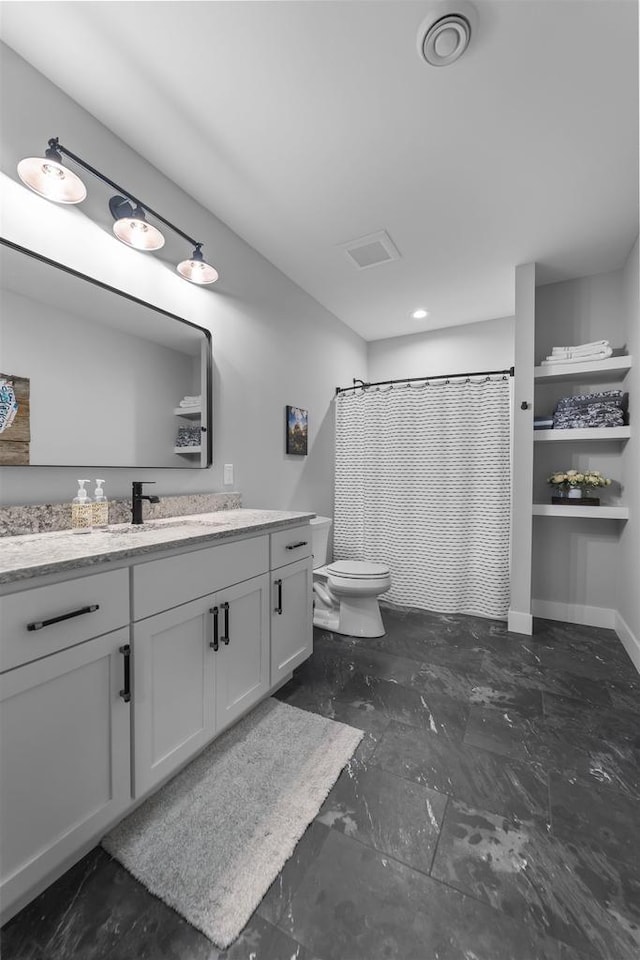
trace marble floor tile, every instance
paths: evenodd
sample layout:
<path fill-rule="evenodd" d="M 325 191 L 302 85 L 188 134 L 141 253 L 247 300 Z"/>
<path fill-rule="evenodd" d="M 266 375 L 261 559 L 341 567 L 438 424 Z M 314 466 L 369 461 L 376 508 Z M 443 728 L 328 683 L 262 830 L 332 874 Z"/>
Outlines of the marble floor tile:
<path fill-rule="evenodd" d="M 623 679 L 610 679 L 606 681 L 606 686 L 613 705 L 615 709 L 627 711 L 640 717 L 640 675 L 633 670 Z"/>
<path fill-rule="evenodd" d="M 174 911 L 150 893 L 100 848 L 96 848 L 3 928 L 0 942 L 2 960 L 186 960 L 245 960 L 250 957 L 260 960 L 317 960 L 314 955 L 265 919 L 254 915 L 238 939 L 226 950 L 221 950 Z"/>
<path fill-rule="evenodd" d="M 612 858 L 636 866 L 640 861 L 640 804 L 637 799 L 627 797 L 605 786 L 572 782 L 561 774 L 551 773 L 549 779 L 552 833 L 559 838 L 570 842 L 587 844 L 594 849 L 601 849 Z"/>
<path fill-rule="evenodd" d="M 395 776 L 375 767 L 353 761 L 348 763 L 323 805 L 317 817 L 318 821 L 380 851 L 416 869 L 429 873 L 447 801 L 447 797 L 419 784 Z"/>
<path fill-rule="evenodd" d="M 568 779 L 591 780 L 611 787 L 628 796 L 640 798 L 640 776 L 639 755 L 634 743 L 613 734 L 606 736 L 606 724 L 597 734 L 591 732 L 589 724 L 572 723 L 569 718 L 563 723 L 561 718 L 524 718 L 511 711 L 503 712 L 472 706 L 464 740 L 469 746 L 482 748 L 513 759 L 539 764 L 546 770 L 560 772 Z M 598 729 L 594 721 L 591 728 Z"/>
<path fill-rule="evenodd" d="M 337 698 L 356 707 L 370 708 L 390 719 L 394 719 L 406 724 L 430 730 L 448 738 L 461 740 L 466 726 L 469 708 L 465 702 L 440 695 L 423 694 L 418 690 L 401 686 L 395 682 L 359 675 L 355 675 L 338 694 Z"/>
<path fill-rule="evenodd" d="M 540 937 L 532 928 L 514 921 L 490 907 L 460 893 L 334 830 L 330 830 L 312 870 L 307 872 L 279 925 L 285 932 L 324 960 L 497 960 L 558 960 L 558 943 L 552 939 Z"/>
<path fill-rule="evenodd" d="M 321 823 L 316 819 L 309 826 L 297 844 L 291 856 L 269 888 L 255 912 L 270 924 L 277 924 L 282 917 L 290 912 L 290 904 L 306 873 L 313 865 L 329 833 L 329 827 Z"/>
<path fill-rule="evenodd" d="M 532 821 L 512 821 L 452 800 L 448 806 L 432 871 L 432 876 L 505 912 L 511 917 L 535 927 L 541 932 L 605 960 L 635 960 L 640 953 L 640 863 L 635 871 L 583 846 L 564 843 Z"/>
<path fill-rule="evenodd" d="M 453 742 L 439 736 L 392 721 L 383 736 L 370 762 L 395 775 L 409 779 L 472 805 L 507 816 L 525 817 L 529 814 L 546 818 L 548 814 L 548 789 L 546 773 L 536 765 L 523 763 L 463 744 Z"/>
<path fill-rule="evenodd" d="M 546 668 L 540 663 L 534 663 L 520 658 L 519 654 L 515 652 L 511 658 L 505 660 L 503 655 L 490 652 L 482 659 L 482 667 L 493 684 L 519 684 L 525 687 L 545 691 L 580 700 L 599 706 L 611 706 L 612 702 L 607 683 L 601 680 L 595 680 L 569 672 Z"/>

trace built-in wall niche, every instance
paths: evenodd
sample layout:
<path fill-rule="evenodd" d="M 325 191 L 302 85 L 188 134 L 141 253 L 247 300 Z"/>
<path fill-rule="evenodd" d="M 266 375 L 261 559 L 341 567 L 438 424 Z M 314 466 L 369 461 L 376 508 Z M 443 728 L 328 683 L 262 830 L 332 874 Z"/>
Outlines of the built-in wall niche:
<path fill-rule="evenodd" d="M 0 465 L 103 467 L 202 468 L 212 464 L 211 409 L 212 346 L 209 331 L 24 248 L 0 239 L 0 370 L 5 381 L 28 381 L 28 444 L 16 436 L 20 449 L 13 444 L 10 431 L 17 425 L 25 431 L 25 409 L 13 417 L 11 425 L 0 432 Z M 201 404 L 190 406 L 188 420 L 177 414 L 185 397 L 202 397 Z M 199 433 L 200 442 L 184 446 L 177 438 L 185 436 L 185 423 Z"/>

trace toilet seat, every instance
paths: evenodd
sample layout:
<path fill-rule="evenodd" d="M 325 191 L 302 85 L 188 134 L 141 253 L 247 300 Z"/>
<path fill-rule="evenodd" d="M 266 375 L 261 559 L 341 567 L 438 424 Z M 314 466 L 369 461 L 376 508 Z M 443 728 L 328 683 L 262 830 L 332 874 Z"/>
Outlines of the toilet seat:
<path fill-rule="evenodd" d="M 383 578 L 391 574 L 388 565 L 379 562 L 363 561 L 348 561 L 337 561 L 331 564 L 326 567 L 326 573 L 332 577 L 349 579 L 368 580 Z"/>

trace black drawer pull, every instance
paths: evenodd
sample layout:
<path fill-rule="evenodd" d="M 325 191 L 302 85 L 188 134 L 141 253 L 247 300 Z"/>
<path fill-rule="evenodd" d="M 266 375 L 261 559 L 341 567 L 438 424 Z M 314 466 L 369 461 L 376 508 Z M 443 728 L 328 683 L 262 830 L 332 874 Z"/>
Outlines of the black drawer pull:
<path fill-rule="evenodd" d="M 224 611 L 225 618 L 224 621 L 224 632 L 221 641 L 228 645 L 230 641 L 229 630 L 230 632 L 229 620 L 230 622 L 229 606 L 229 602 L 225 602 L 220 605 L 221 610 Z"/>
<path fill-rule="evenodd" d="M 274 584 L 277 588 L 278 593 L 277 596 L 277 604 L 274 610 L 274 612 L 281 615 L 283 611 L 282 602 L 283 604 L 282 581 L 283 580 L 279 579 L 274 582 Z"/>
<path fill-rule="evenodd" d="M 301 541 L 286 545 L 285 549 L 292 550 L 308 545 L 308 541 Z"/>
<path fill-rule="evenodd" d="M 218 615 L 219 611 L 217 605 L 209 610 L 213 617 L 213 639 L 209 644 L 212 649 L 217 652 L 219 648 L 218 623 Z"/>
<path fill-rule="evenodd" d="M 124 687 L 118 693 L 125 703 L 130 702 L 131 698 L 130 675 L 130 645 L 128 644 L 119 647 L 119 652 L 123 654 L 124 658 Z"/>
<path fill-rule="evenodd" d="M 26 625 L 29 632 L 36 631 L 48 626 L 73 618 L 97 611 L 99 608 L 99 604 L 87 606 L 57 617 L 46 620 L 33 622 Z"/>

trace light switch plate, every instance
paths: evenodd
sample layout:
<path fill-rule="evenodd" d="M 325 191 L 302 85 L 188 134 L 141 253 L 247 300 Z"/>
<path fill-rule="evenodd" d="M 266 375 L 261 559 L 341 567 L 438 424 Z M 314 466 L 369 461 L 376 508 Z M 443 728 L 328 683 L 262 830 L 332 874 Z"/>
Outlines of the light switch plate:
<path fill-rule="evenodd" d="M 224 464 L 223 479 L 224 485 L 233 485 L 234 481 L 233 472 L 233 464 Z"/>

